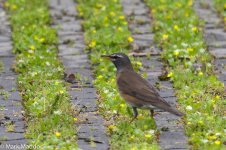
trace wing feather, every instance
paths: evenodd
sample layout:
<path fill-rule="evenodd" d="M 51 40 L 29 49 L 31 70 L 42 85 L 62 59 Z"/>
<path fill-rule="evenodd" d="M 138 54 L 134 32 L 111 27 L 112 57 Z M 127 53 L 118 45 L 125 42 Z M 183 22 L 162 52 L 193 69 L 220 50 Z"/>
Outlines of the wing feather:
<path fill-rule="evenodd" d="M 121 72 L 117 75 L 118 79 L 117 82 L 119 90 L 123 93 L 131 96 L 136 98 L 141 101 L 141 103 L 145 104 L 149 104 L 163 109 L 165 109 L 161 107 L 172 107 L 162 98 L 161 98 L 156 89 L 138 74 L 136 72 L 128 70 Z"/>

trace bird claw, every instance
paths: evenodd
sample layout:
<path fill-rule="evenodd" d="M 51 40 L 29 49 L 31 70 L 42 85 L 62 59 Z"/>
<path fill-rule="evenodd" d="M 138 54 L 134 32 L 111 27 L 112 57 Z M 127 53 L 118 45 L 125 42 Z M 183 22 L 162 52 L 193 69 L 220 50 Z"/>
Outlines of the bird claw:
<path fill-rule="evenodd" d="M 136 118 L 137 120 L 137 117 L 135 117 L 128 123 L 132 123 Z"/>

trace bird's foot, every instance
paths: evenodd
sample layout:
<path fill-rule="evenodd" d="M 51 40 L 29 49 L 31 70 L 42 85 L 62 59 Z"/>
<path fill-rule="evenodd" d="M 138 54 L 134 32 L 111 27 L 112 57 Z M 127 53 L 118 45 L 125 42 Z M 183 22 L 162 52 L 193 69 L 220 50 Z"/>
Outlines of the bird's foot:
<path fill-rule="evenodd" d="M 160 113 L 156 112 L 153 111 L 155 110 L 150 110 L 150 113 L 152 114 L 150 114 L 152 118 L 153 118 Z"/>
<path fill-rule="evenodd" d="M 131 124 L 135 119 L 136 121 L 137 117 L 133 117 L 130 122 Z"/>

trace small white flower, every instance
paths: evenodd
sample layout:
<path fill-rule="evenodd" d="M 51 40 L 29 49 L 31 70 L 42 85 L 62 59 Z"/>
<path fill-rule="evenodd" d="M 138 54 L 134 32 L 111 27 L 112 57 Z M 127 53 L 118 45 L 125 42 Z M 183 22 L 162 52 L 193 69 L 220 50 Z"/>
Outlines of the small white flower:
<path fill-rule="evenodd" d="M 35 52 L 32 50 L 28 50 L 28 54 L 29 52 L 31 54 Z"/>
<path fill-rule="evenodd" d="M 207 139 L 203 139 L 202 141 L 203 143 L 207 143 L 209 141 Z"/>
<path fill-rule="evenodd" d="M 188 44 L 183 42 L 180 44 L 184 47 L 188 47 Z"/>
<path fill-rule="evenodd" d="M 193 109 L 190 105 L 186 107 L 186 110 L 192 110 Z"/>
<path fill-rule="evenodd" d="M 46 65 L 49 66 L 50 66 L 50 64 L 47 60 Z"/>
<path fill-rule="evenodd" d="M 221 135 L 221 133 L 217 133 L 214 135 L 219 136 Z"/>
<path fill-rule="evenodd" d="M 63 114 L 62 113 L 62 112 L 58 110 L 59 111 L 54 111 L 54 114 L 59 115 Z"/>
<path fill-rule="evenodd" d="M 211 63 L 207 63 L 206 66 L 210 68 L 212 65 Z"/>
<path fill-rule="evenodd" d="M 23 63 L 25 61 L 23 59 L 19 59 L 18 61 L 19 63 Z"/>
<path fill-rule="evenodd" d="M 198 51 L 201 53 L 204 53 L 205 51 L 206 50 L 202 48 Z"/>
<path fill-rule="evenodd" d="M 109 92 L 109 90 L 107 89 L 103 91 L 105 92 L 103 93 L 108 94 Z"/>
<path fill-rule="evenodd" d="M 153 134 L 154 136 L 155 130 L 149 130 L 149 132 L 152 136 Z"/>

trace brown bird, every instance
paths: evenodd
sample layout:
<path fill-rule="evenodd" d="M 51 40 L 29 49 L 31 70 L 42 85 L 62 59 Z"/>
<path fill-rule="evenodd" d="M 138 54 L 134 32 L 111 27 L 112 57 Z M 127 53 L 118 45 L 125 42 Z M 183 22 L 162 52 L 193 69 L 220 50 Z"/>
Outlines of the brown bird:
<path fill-rule="evenodd" d="M 155 88 L 137 73 L 135 72 L 129 59 L 128 56 L 123 53 L 113 53 L 115 54 L 107 55 L 102 55 L 102 57 L 106 57 L 110 59 L 114 64 L 117 69 L 117 83 L 120 94 L 125 100 L 126 102 L 132 106 L 134 114 L 134 116 L 133 121 L 138 115 L 137 107 L 138 108 L 145 108 L 150 109 L 153 118 L 154 110 L 152 110 L 157 108 L 171 113 L 178 116 L 183 116 L 184 114 L 174 108 L 163 99 L 159 94 Z"/>

